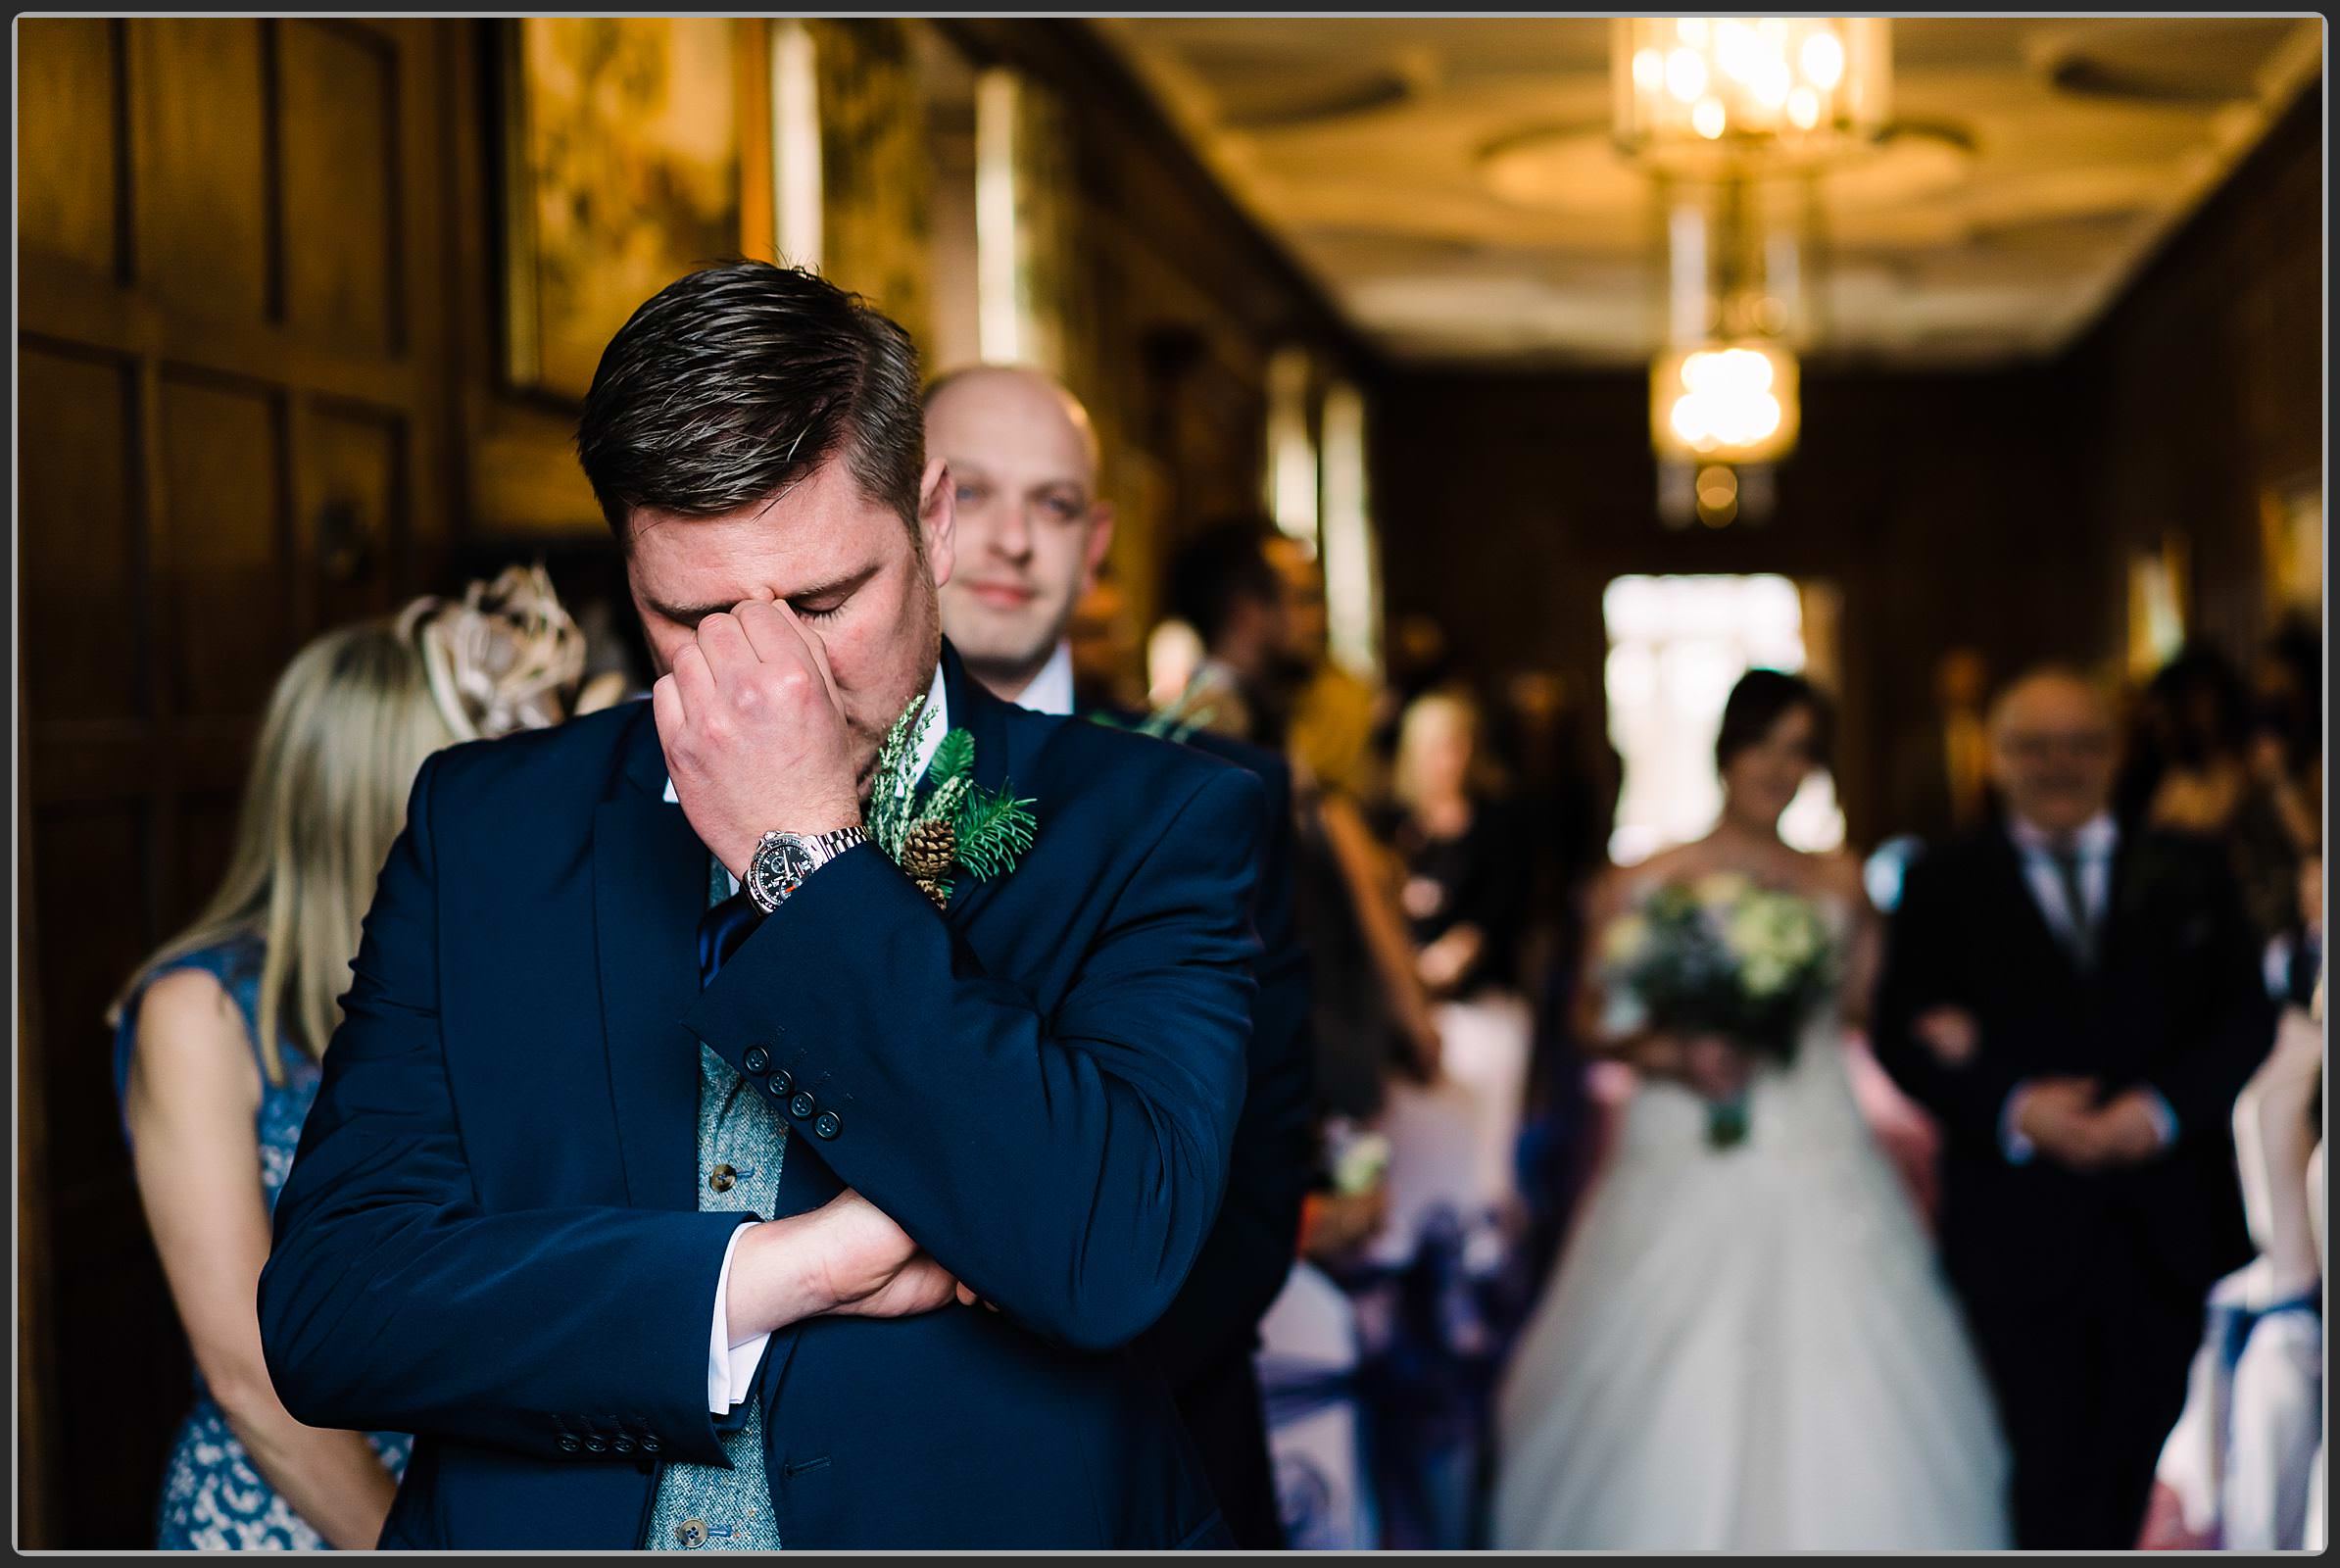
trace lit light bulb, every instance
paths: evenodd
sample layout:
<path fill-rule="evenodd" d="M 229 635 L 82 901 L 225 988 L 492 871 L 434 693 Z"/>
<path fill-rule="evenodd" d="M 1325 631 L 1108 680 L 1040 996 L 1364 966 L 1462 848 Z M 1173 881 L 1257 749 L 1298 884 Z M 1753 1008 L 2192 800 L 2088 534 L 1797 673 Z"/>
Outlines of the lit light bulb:
<path fill-rule="evenodd" d="M 1820 101 L 1818 95 L 1809 86 L 1798 86 L 1789 94 L 1785 106 L 1788 119 L 1798 129 L 1810 130 L 1818 123 L 1820 113 Z"/>
<path fill-rule="evenodd" d="M 1693 109 L 1690 117 L 1692 127 L 1699 135 L 1710 140 L 1719 138 L 1726 127 L 1727 118 L 1724 106 L 1718 99 L 1708 97 L 1700 99 Z"/>
<path fill-rule="evenodd" d="M 1666 74 L 1668 89 L 1680 102 L 1686 104 L 1696 101 L 1706 89 L 1709 74 L 1704 59 L 1687 47 L 1676 49 L 1667 60 Z"/>
<path fill-rule="evenodd" d="M 1704 19 L 1686 18 L 1678 21 L 1677 33 L 1682 42 L 1692 47 L 1704 47 L 1708 39 L 1708 24 Z"/>
<path fill-rule="evenodd" d="M 1843 77 L 1845 59 L 1842 45 L 1833 33 L 1826 30 L 1814 32 L 1806 38 L 1800 51 L 1802 74 L 1809 83 L 1821 91 L 1831 90 Z"/>
<path fill-rule="evenodd" d="M 1711 444 L 1708 434 L 1700 421 L 1702 411 L 1699 400 L 1687 394 L 1677 397 L 1670 414 L 1670 422 L 1677 435 L 1689 445 L 1700 447 Z"/>
<path fill-rule="evenodd" d="M 1751 80 L 1750 85 L 1754 98 L 1766 109 L 1777 113 L 1790 96 L 1793 81 L 1792 74 L 1783 59 L 1774 57 L 1766 59 Z"/>
<path fill-rule="evenodd" d="M 1724 21 L 1715 29 L 1715 58 L 1722 72 L 1735 81 L 1747 82 L 1761 67 L 1761 48 L 1754 30 L 1741 22 Z"/>
<path fill-rule="evenodd" d="M 1644 93 L 1654 93 L 1663 87 L 1666 71 L 1665 58 L 1657 49 L 1644 48 L 1635 52 L 1633 62 L 1633 75 L 1636 89 Z"/>

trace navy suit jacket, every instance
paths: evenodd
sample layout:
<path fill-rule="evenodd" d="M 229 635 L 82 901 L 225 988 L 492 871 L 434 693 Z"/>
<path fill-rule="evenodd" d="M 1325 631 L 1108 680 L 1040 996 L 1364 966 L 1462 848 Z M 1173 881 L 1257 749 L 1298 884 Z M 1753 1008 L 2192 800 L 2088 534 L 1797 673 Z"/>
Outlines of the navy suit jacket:
<path fill-rule="evenodd" d="M 680 808 L 661 800 L 667 772 L 647 703 L 522 737 L 440 753 L 421 771 L 372 906 L 317 1099 L 280 1202 L 259 1302 L 268 1365 L 286 1408 L 310 1425 L 418 1434 L 383 1545 L 626 1549 L 641 1544 L 662 1461 L 726 1462 L 705 1398 L 707 1332 L 720 1260 L 739 1216 L 696 1210 L 698 1050 L 704 1041 L 770 1095 L 792 1128 L 777 1209 L 800 1213 L 852 1185 L 999 1311 L 955 1306 L 902 1319 L 813 1318 L 775 1334 L 757 1375 L 772 1506 L 787 1548 L 1217 1546 L 1226 1536 L 1160 1370 L 1127 1348 L 1175 1298 L 1218 1214 L 1243 1094 L 1257 946 L 1248 905 L 1267 818 L 1255 777 L 1180 747 L 1014 708 L 985 694 L 945 648 L 950 721 L 974 732 L 978 779 L 1036 799 L 1037 842 L 1008 878 L 960 882 L 941 912 L 870 845 L 841 855 L 753 933 L 703 993 L 695 954 L 708 862 Z"/>
<path fill-rule="evenodd" d="M 1247 1365 L 1259 1321 L 1281 1291 L 1296 1256 L 1301 1208 L 1312 1178 L 1314 1137 L 1310 962 L 1296 926 L 1292 870 L 1292 787 L 1290 767 L 1278 754 L 1205 731 L 1194 731 L 1179 742 L 1243 768 L 1258 777 L 1266 797 L 1267 825 L 1254 891 L 1254 923 L 1261 942 L 1244 1103 L 1235 1135 L 1226 1201 L 1183 1291 L 1144 1340 L 1144 1353 L 1159 1359 L 1175 1388 L 1235 1359 Z M 1113 715 L 1134 722 L 1144 715 Z"/>
<path fill-rule="evenodd" d="M 1227 1198 L 1181 1293 L 1140 1344 L 1140 1353 L 1158 1364 L 1170 1381 L 1238 1548 L 1278 1551 L 1285 1545 L 1262 1398 L 1252 1361 L 1259 1322 L 1281 1291 L 1295 1260 L 1302 1208 L 1314 1168 L 1314 1066 L 1311 966 L 1296 924 L 1292 865 L 1293 818 L 1290 767 L 1279 754 L 1199 729 L 1181 742 L 1256 774 L 1266 793 L 1269 823 L 1254 890 L 1254 922 L 1262 944 L 1243 1108 L 1234 1137 Z M 1144 715 L 1118 712 L 1106 721 L 1136 724 Z"/>
<path fill-rule="evenodd" d="M 1875 1012 L 1876 1054 L 1901 1087 L 1937 1116 L 1945 1131 L 1941 1239 L 1946 1266 L 1968 1296 L 2019 1300 L 2085 1294 L 2130 1300 L 2146 1286 L 2193 1311 L 2216 1278 L 2250 1258 L 2230 1130 L 2233 1101 L 2267 1051 L 2274 1027 L 2239 893 L 2218 848 L 2182 837 L 2124 829 L 2116 854 L 2096 967 L 2083 974 L 2042 914 L 2005 829 L 1993 825 L 1927 852 L 1910 869 L 1892 923 Z M 2009 1095 L 2023 1079 L 2066 1074 L 2098 1078 L 2110 1094 L 2139 1083 L 2157 1089 L 2175 1110 L 2179 1139 L 2168 1152 L 2132 1167 L 2081 1174 L 2041 1155 L 2018 1166 L 2004 1156 L 2000 1119 Z M 1916 1035 L 1916 1020 L 1945 1003 L 1969 1011 L 1979 1025 L 1980 1043 L 1972 1060 L 1945 1066 Z"/>

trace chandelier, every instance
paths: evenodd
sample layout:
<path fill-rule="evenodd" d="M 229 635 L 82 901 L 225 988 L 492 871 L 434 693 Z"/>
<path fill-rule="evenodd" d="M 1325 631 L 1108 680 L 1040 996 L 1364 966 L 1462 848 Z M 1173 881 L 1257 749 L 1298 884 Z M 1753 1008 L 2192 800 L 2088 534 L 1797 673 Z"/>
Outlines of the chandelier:
<path fill-rule="evenodd" d="M 1665 292 L 1663 345 L 1651 363 L 1651 437 L 1659 458 L 1670 463 L 1751 465 L 1775 462 L 1793 449 L 1800 427 L 1798 350 L 1818 333 L 1809 275 L 1818 207 L 1808 181 L 1732 178 L 1714 185 L 1660 180 L 1657 189 L 1664 218 Z"/>
<path fill-rule="evenodd" d="M 1652 375 L 1652 427 L 1661 456 L 1741 464 L 1773 461 L 1793 447 L 1799 424 L 1796 359 L 1780 346 L 1761 339 L 1716 341 L 1693 349 L 1669 351 L 1659 357 Z"/>
<path fill-rule="evenodd" d="M 1735 467 L 1762 468 L 1792 452 L 1800 430 L 1798 350 L 1815 337 L 1811 269 L 1818 171 L 1873 142 L 1884 127 L 1890 77 L 1889 24 L 1873 18 L 1618 18 L 1612 23 L 1616 142 L 1653 175 L 1665 220 L 1666 328 L 1650 375 L 1651 440 L 1662 466 L 1661 492 L 1692 493 L 1683 480 L 1694 470 L 1698 514 L 1710 522 L 1739 513 Z M 1783 222 L 1780 196 L 1802 210 Z"/>
<path fill-rule="evenodd" d="M 1888 108 L 1890 69 L 1889 22 L 1867 18 L 1622 18 L 1614 20 L 1612 63 L 1616 139 L 1628 153 L 1657 168 L 1711 173 L 1749 162 L 1807 165 L 1832 160 L 1874 139 L 1883 128 Z"/>

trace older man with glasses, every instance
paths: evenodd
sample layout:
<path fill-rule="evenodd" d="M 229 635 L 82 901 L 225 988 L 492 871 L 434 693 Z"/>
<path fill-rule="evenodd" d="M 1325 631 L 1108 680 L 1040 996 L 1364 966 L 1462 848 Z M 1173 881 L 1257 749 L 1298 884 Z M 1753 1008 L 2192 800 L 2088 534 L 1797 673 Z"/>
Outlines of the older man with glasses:
<path fill-rule="evenodd" d="M 1994 1384 L 2014 1454 L 2017 1545 L 2028 1549 L 2126 1547 L 2135 1544 L 2159 1448 L 2178 1411 L 2210 1284 L 2249 1256 L 2229 1127 L 2231 1103 L 2271 1041 L 2271 1021 L 2236 886 L 2215 845 L 2121 825 L 2109 810 L 2118 749 L 2110 710 L 2092 683 L 2072 671 L 2048 667 L 2025 674 L 2001 693 L 1988 717 L 1991 768 L 2004 819 L 1925 856 L 1912 870 L 1893 919 L 1877 1014 L 1878 1059 L 1944 1126 L 1942 1249 Z"/>

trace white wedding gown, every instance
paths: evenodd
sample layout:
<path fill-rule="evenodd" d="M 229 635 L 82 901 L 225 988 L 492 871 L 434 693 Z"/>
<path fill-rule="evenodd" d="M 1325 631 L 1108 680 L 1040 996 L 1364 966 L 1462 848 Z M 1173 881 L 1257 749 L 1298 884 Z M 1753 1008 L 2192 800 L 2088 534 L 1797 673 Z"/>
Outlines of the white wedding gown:
<path fill-rule="evenodd" d="M 1493 1546 L 1503 1549 L 1908 1549 L 2007 1547 L 2007 1455 L 1975 1355 L 1916 1210 L 1870 1134 L 1853 1096 L 1838 1018 L 1829 1008 L 1809 1025 L 1791 1064 L 1759 1067 L 1749 1098 L 1750 1133 L 1736 1148 L 1710 1148 L 1703 1102 L 1680 1085 L 1646 1082 L 1628 1105 L 1610 1164 L 1586 1199 L 1556 1275 L 1525 1330 L 1497 1399 Z"/>

